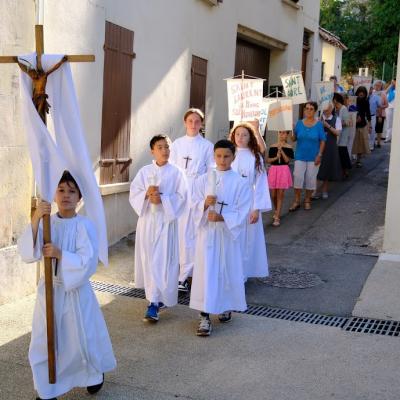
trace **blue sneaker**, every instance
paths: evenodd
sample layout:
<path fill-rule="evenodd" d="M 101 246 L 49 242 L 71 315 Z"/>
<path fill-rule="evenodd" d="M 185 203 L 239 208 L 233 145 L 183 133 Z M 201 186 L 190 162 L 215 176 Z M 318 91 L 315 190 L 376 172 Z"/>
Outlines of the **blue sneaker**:
<path fill-rule="evenodd" d="M 156 322 L 159 320 L 158 312 L 159 308 L 158 305 L 154 304 L 155 303 L 150 303 L 145 314 L 144 319 L 145 321 Z"/>
<path fill-rule="evenodd" d="M 164 303 L 160 302 L 159 301 L 158 306 L 159 310 L 162 310 L 167 308 L 167 307 Z"/>

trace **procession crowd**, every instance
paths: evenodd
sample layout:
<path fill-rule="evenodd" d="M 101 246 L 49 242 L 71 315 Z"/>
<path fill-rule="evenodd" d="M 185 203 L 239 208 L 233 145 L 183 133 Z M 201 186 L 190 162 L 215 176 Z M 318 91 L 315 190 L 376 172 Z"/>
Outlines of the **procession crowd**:
<path fill-rule="evenodd" d="M 161 309 L 176 305 L 179 291 L 190 292 L 190 307 L 200 313 L 196 336 L 210 336 L 213 326 L 210 314 L 216 314 L 220 324 L 232 321 L 232 311 L 246 311 L 245 284 L 248 278 L 268 276 L 268 264 L 262 213 L 273 209 L 273 227 L 279 226 L 285 192 L 293 186 L 295 197 L 289 211 L 294 212 L 303 204 L 304 210 L 310 210 L 313 199 L 328 198 L 329 182 L 347 178 L 354 163 L 356 167 L 362 167 L 362 157 L 381 145 L 385 116 L 386 120 L 386 142 L 391 139 L 391 110 L 395 95 L 395 80 L 386 92 L 378 80 L 369 94 L 365 87 L 357 88 L 355 104 L 350 104 L 350 97 L 336 82 L 333 102 L 326 105 L 318 118 L 318 104 L 312 101 L 304 103 L 304 117 L 297 122 L 292 131 L 279 131 L 277 141 L 267 148 L 261 134 L 252 123 L 241 122 L 234 125 L 227 138 L 213 144 L 200 134 L 205 115 L 200 109 L 190 108 L 184 115 L 185 135 L 172 143 L 166 135 L 155 135 L 149 144 L 153 162 L 141 168 L 131 183 L 129 201 L 138 218 L 135 241 L 135 287 L 144 288 L 148 306 L 144 316 L 146 322 L 155 323 L 159 321 Z M 69 172 L 65 171 L 59 183 L 55 197 L 59 212 L 51 216 L 52 243 L 43 244 L 42 218 L 51 213 L 51 204 L 42 201 L 17 244 L 24 262 L 36 262 L 44 256 L 53 258 L 54 297 L 57 346 L 57 381 L 53 385 L 48 382 L 48 363 L 46 343 L 45 288 L 43 280 L 39 283 L 33 321 L 29 358 L 38 399 L 54 399 L 75 387 L 85 387 L 92 394 L 100 390 L 104 381 L 104 373 L 114 369 L 116 363 L 105 321 L 88 279 L 96 270 L 98 259 L 98 243 L 92 221 L 76 213 L 76 208 L 82 196 L 78 184 Z M 302 190 L 306 193 L 302 204 Z M 294 149 L 288 139 L 296 144 Z"/>

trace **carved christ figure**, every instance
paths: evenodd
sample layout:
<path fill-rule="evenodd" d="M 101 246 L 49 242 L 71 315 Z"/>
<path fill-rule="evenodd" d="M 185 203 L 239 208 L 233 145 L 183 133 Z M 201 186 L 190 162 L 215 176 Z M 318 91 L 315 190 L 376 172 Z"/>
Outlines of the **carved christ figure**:
<path fill-rule="evenodd" d="M 48 96 L 46 92 L 47 77 L 53 72 L 57 70 L 62 64 L 68 60 L 68 56 L 64 56 L 60 61 L 47 71 L 44 71 L 41 67 L 37 67 L 37 69 L 32 68 L 31 64 L 27 65 L 22 63 L 18 61 L 18 64 L 22 71 L 26 73 L 32 80 L 33 89 L 32 100 L 37 111 L 43 122 L 46 123 L 46 113 L 49 113 L 50 104 L 47 101 Z"/>

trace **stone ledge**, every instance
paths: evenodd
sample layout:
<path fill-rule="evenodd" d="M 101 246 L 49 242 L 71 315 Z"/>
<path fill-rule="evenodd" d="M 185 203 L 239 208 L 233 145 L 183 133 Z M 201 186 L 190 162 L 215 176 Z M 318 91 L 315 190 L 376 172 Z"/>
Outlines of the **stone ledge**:
<path fill-rule="evenodd" d="M 102 196 L 112 195 L 113 194 L 129 192 L 130 188 L 130 182 L 125 182 L 123 183 L 111 184 L 103 185 L 99 185 L 100 192 Z"/>
<path fill-rule="evenodd" d="M 293 1 L 291 0 L 282 0 L 282 2 L 298 10 L 300 9 L 300 6 Z"/>

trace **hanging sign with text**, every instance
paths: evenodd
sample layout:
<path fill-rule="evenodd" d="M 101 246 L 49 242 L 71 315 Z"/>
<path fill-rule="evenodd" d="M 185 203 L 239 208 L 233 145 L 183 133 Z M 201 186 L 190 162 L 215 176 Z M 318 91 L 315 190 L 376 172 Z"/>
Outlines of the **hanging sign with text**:
<path fill-rule="evenodd" d="M 366 88 L 366 89 L 368 93 L 372 85 L 372 77 L 370 76 L 353 76 L 352 79 L 353 77 L 354 94 L 358 88 L 358 87 L 363 86 Z"/>
<path fill-rule="evenodd" d="M 302 73 L 300 72 L 294 72 L 296 73 L 281 75 L 281 79 L 285 94 L 287 97 L 291 98 L 294 105 L 299 104 L 305 103 L 307 101 L 305 88 Z"/>
<path fill-rule="evenodd" d="M 324 110 L 327 105 L 332 101 L 334 93 L 334 82 L 332 81 L 326 81 L 324 82 L 319 82 L 315 84 L 317 93 L 317 97 L 319 106 L 320 109 Z"/>
<path fill-rule="evenodd" d="M 253 121 L 260 117 L 260 111 L 263 94 L 263 79 L 227 79 L 228 104 L 229 112 L 229 121 Z"/>
<path fill-rule="evenodd" d="M 264 133 L 267 123 L 268 117 L 269 107 L 272 103 L 276 102 L 276 98 L 263 98 L 262 100 L 260 112 L 259 123 L 259 132 L 263 137 Z"/>
<path fill-rule="evenodd" d="M 270 103 L 269 105 L 267 125 L 269 130 L 275 131 L 288 130 L 293 130 L 293 103 L 291 98 L 281 98 Z"/>

